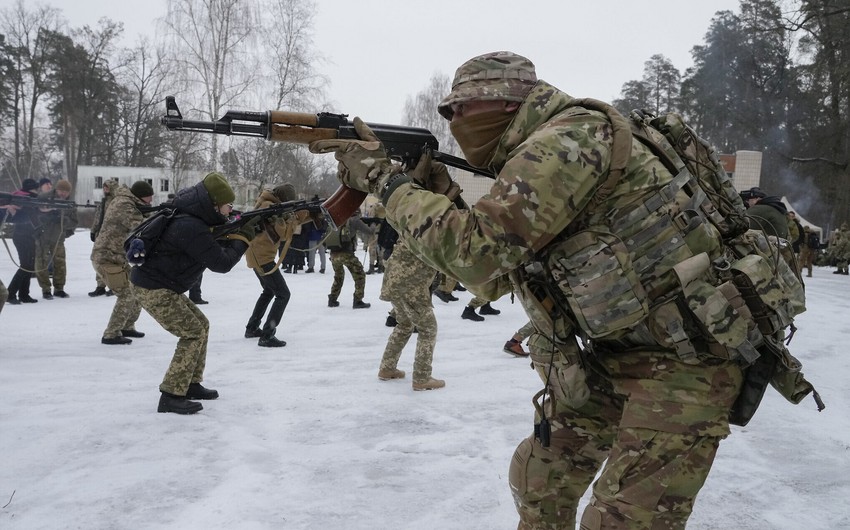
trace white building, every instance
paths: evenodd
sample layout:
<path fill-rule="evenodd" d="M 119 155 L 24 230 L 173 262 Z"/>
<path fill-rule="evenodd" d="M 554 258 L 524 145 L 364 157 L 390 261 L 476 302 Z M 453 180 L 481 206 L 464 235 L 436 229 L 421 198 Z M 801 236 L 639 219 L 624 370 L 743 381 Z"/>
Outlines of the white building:
<path fill-rule="evenodd" d="M 119 183 L 128 187 L 140 180 L 147 181 L 153 188 L 155 195 L 152 204 L 159 204 L 167 200 L 169 194 L 175 193 L 178 185 L 183 188 L 196 184 L 203 178 L 204 173 L 197 171 L 182 171 L 179 184 L 172 171 L 165 168 L 109 166 L 78 166 L 78 177 L 73 200 L 79 204 L 95 204 L 103 199 L 102 185 L 105 181 L 114 178 L 118 179 Z"/>

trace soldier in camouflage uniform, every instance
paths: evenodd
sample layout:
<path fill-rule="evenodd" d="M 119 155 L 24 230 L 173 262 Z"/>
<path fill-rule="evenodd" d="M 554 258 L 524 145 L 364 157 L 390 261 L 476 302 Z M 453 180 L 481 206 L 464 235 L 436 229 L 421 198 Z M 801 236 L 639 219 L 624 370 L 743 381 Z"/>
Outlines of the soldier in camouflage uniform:
<path fill-rule="evenodd" d="M 413 391 L 430 390 L 445 387 L 445 381 L 431 377 L 433 355 L 437 332 L 437 323 L 431 302 L 430 287 L 436 271 L 415 256 L 404 244 L 395 245 L 393 253 L 387 262 L 380 298 L 391 303 L 397 323 L 390 336 L 384 351 L 378 375 L 379 379 L 384 380 L 404 378 L 406 373 L 396 367 L 402 352 L 415 328 L 418 332 L 415 352 L 413 376 Z"/>
<path fill-rule="evenodd" d="M 66 238 L 73 235 L 78 223 L 76 209 L 51 210 L 38 214 L 40 225 L 36 231 L 36 254 L 35 265 L 36 277 L 45 299 L 53 299 L 53 297 L 65 298 L 69 296 L 64 290 L 67 275 L 65 246 L 64 242 Z M 59 180 L 54 189 L 39 194 L 39 198 L 48 199 L 68 200 L 71 194 L 71 184 L 66 180 Z M 52 278 L 48 269 L 52 263 Z"/>
<path fill-rule="evenodd" d="M 91 242 L 95 242 L 103 224 L 104 217 L 110 202 L 115 197 L 115 192 L 120 185 L 118 179 L 109 179 L 102 184 L 103 199 L 97 204 L 90 232 Z M 107 295 L 106 285 L 100 274 L 96 272 L 96 289 L 88 294 L 91 297 Z M 93 262 L 93 268 L 97 269 Z"/>
<path fill-rule="evenodd" d="M 576 99 L 537 78 L 531 61 L 507 51 L 473 57 L 456 71 L 451 92 L 438 106 L 470 164 L 496 172 L 493 188 L 468 211 L 456 209 L 451 199 L 453 187 L 445 167 L 424 156 L 419 165 L 431 163 L 427 179 L 414 180 L 388 159 L 379 141 L 358 117 L 353 122 L 361 140 L 321 140 L 309 145 L 313 153 L 333 152 L 344 168 L 338 176 L 344 185 L 381 196 L 389 220 L 412 251 L 431 266 L 458 279 L 474 293 L 493 301 L 513 290 L 536 327 L 528 342 L 533 365 L 545 384 L 542 403 L 536 400 L 538 431 L 519 444 L 510 467 L 509 481 L 523 529 L 574 529 L 579 501 L 597 474 L 592 499 L 581 517 L 581 529 L 683 529 L 722 439 L 729 434 L 729 414 L 743 382 L 742 367 L 732 359 L 748 348 L 746 323 L 717 294 L 711 263 L 723 254 L 720 233 L 691 202 L 696 183 L 686 172 L 676 179 L 643 143 L 631 137 L 627 120 L 600 102 Z M 708 338 L 696 332 L 704 326 L 723 336 L 725 347 L 708 349 Z"/>
<path fill-rule="evenodd" d="M 144 181 L 138 181 L 130 188 L 114 186 L 111 194 L 113 198 L 107 208 L 91 253 L 91 260 L 99 278 L 103 278 L 105 282 L 116 296 L 115 304 L 101 340 L 102 344 L 119 345 L 131 344 L 133 338 L 144 338 L 144 333 L 137 331 L 134 326 L 141 312 L 141 307 L 135 295 L 133 287 L 129 280 L 130 269 L 124 248 L 124 242 L 128 235 L 145 218 L 140 209 L 151 204 L 154 192 L 150 184 Z"/>
<path fill-rule="evenodd" d="M 238 233 L 219 239 L 213 237 L 210 228 L 227 222 L 236 194 L 221 174 L 213 172 L 207 175 L 202 182 L 179 191 L 171 203 L 179 214 L 170 221 L 152 251 L 148 252 L 142 265 L 133 268 L 130 277 L 140 304 L 165 330 L 179 338 L 172 360 L 160 386 L 161 394 L 157 410 L 164 413 L 193 414 L 203 409 L 202 405 L 193 399 L 209 400 L 219 398 L 218 392 L 201 385 L 205 367 L 209 329 L 209 321 L 200 309 L 185 294 L 196 282 L 205 269 L 220 273 L 229 272 L 241 259 L 254 235 L 261 218 L 256 217 L 246 223 Z"/>
<path fill-rule="evenodd" d="M 828 249 L 828 255 L 835 264 L 836 269 L 832 274 L 841 274 L 848 275 L 848 263 L 850 263 L 850 232 L 846 223 L 842 223 L 841 227 L 833 233 L 833 236 Z"/>
<path fill-rule="evenodd" d="M 339 307 L 338 299 L 345 279 L 345 269 L 347 268 L 351 275 L 355 285 L 353 299 L 353 309 L 360 309 L 368 308 L 372 305 L 364 301 L 366 275 L 362 264 L 355 254 L 358 233 L 364 240 L 371 236 L 372 231 L 357 215 L 353 215 L 338 231 L 339 235 L 338 245 L 331 243 L 330 239 L 325 242 L 330 253 L 330 259 L 334 273 L 334 277 L 331 291 L 328 297 L 328 307 Z"/>

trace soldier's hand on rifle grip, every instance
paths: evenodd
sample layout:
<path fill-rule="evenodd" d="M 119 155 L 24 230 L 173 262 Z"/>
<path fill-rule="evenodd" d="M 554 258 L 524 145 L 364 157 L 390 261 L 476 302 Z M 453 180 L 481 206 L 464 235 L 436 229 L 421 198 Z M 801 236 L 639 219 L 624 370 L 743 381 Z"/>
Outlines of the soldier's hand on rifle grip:
<path fill-rule="evenodd" d="M 372 130 L 357 116 L 353 121 L 355 131 L 362 140 L 346 140 L 340 139 L 312 141 L 309 145 L 309 150 L 314 154 L 334 153 L 336 158 L 339 162 L 339 169 L 338 178 L 345 186 L 368 193 L 376 193 L 380 191 L 389 177 L 400 172 L 401 168 L 390 160 L 382 144 Z"/>
<path fill-rule="evenodd" d="M 441 194 L 447 196 L 451 201 L 455 201 L 462 192 L 462 190 L 458 184 L 451 179 L 447 167 L 442 163 L 433 161 L 430 150 L 425 150 L 415 168 L 409 173 L 412 178 L 423 187 L 434 193 Z"/>

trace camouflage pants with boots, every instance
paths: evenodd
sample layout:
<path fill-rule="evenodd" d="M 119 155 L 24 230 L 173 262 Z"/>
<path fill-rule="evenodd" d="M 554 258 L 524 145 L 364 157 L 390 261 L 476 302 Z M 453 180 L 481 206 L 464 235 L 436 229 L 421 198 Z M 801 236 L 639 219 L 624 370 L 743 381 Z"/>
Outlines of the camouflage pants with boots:
<path fill-rule="evenodd" d="M 347 252 L 332 252 L 330 259 L 334 273 L 334 277 L 329 299 L 337 300 L 340 294 L 345 278 L 345 267 L 349 270 L 355 285 L 354 290 L 354 301 L 362 301 L 365 291 L 365 273 L 362 263 L 353 253 Z"/>
<path fill-rule="evenodd" d="M 49 269 L 51 262 L 53 267 L 52 280 L 52 287 L 57 291 L 63 291 L 66 280 L 67 269 L 66 268 L 66 253 L 63 239 L 58 242 L 40 239 L 36 239 L 35 269 L 37 281 L 42 291 L 46 293 L 51 292 L 51 279 Z"/>
<path fill-rule="evenodd" d="M 387 370 L 392 371 L 396 369 L 403 349 L 408 342 L 415 327 L 418 331 L 413 368 L 413 382 L 425 382 L 430 379 L 432 371 L 432 364 L 437 334 L 437 322 L 429 298 L 416 302 L 405 300 L 393 301 L 392 305 L 397 323 L 388 340 L 380 366 L 381 371 Z"/>
<path fill-rule="evenodd" d="M 160 391 L 179 396 L 185 396 L 191 383 L 200 383 L 203 379 L 206 358 L 209 329 L 209 321 L 197 306 L 185 295 L 166 289 L 148 289 L 135 287 L 135 291 L 141 305 L 165 330 L 179 338 L 173 357 L 160 387 Z"/>
<path fill-rule="evenodd" d="M 721 439 L 729 434 L 728 413 L 738 394 L 743 377 L 740 366 L 714 358 L 705 363 L 682 363 L 674 353 L 632 351 L 620 354 L 608 352 L 591 359 L 588 372 L 589 400 L 577 408 L 558 400 L 546 402 L 547 417 L 551 425 L 551 443 L 546 448 L 532 435 L 518 446 L 510 466 L 509 481 L 520 517 L 519 530 L 574 529 L 579 501 L 600 469 L 601 473 L 593 486 L 593 495 L 581 518 L 581 530 L 621 530 L 684 529 L 696 496 L 705 482 Z M 532 347 L 532 358 L 545 364 L 548 353 L 537 355 Z"/>
<path fill-rule="evenodd" d="M 103 264 L 96 264 L 98 277 L 110 277 L 110 287 L 116 296 L 116 300 L 107 326 L 102 336 L 107 339 L 121 337 L 124 330 L 135 330 L 135 324 L 141 314 L 141 306 L 135 294 L 136 289 L 129 280 L 129 272 L 125 265 L 125 276 L 123 281 L 115 281 L 116 275 L 107 275 Z"/>

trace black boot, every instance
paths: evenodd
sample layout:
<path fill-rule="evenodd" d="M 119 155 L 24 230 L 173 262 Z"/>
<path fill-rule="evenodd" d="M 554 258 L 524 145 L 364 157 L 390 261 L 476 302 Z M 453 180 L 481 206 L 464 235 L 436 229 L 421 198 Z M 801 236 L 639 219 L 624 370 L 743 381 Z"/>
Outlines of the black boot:
<path fill-rule="evenodd" d="M 247 327 L 244 336 L 246 338 L 258 338 L 262 336 L 262 332 L 259 328 L 255 328 Z"/>
<path fill-rule="evenodd" d="M 462 319 L 466 319 L 474 321 L 485 321 L 484 317 L 478 315 L 475 311 L 475 309 L 470 306 L 466 306 L 463 311 L 462 315 Z"/>
<path fill-rule="evenodd" d="M 361 300 L 357 300 L 355 299 L 353 303 L 353 308 L 356 309 L 361 309 L 370 308 L 372 304 L 364 302 Z"/>
<path fill-rule="evenodd" d="M 121 333 L 123 337 L 142 338 L 145 336 L 145 333 L 137 331 L 138 330 L 122 330 Z"/>
<path fill-rule="evenodd" d="M 451 294 L 444 291 L 439 290 L 435 290 L 433 294 L 443 301 L 447 303 L 458 300 L 458 298 Z"/>
<path fill-rule="evenodd" d="M 106 295 L 106 288 L 104 287 L 95 287 L 97 288 L 93 291 L 88 293 L 88 296 L 93 297 L 101 296 Z"/>
<path fill-rule="evenodd" d="M 258 342 L 258 346 L 263 347 L 282 347 L 286 346 L 286 342 L 278 339 L 274 335 L 269 337 L 261 337 Z"/>
<path fill-rule="evenodd" d="M 161 396 L 158 405 L 157 412 L 162 413 L 170 412 L 180 414 L 193 414 L 203 409 L 202 404 L 193 401 L 189 401 L 186 396 L 179 396 L 164 392 L 161 392 Z"/>
<path fill-rule="evenodd" d="M 501 311 L 492 307 L 489 302 L 484 305 L 480 307 L 479 312 L 482 315 L 499 315 Z"/>
<path fill-rule="evenodd" d="M 113 345 L 128 345 L 132 343 L 132 341 L 130 338 L 122 337 L 102 337 L 101 342 L 102 344 Z"/>
<path fill-rule="evenodd" d="M 339 304 L 338 300 L 330 295 L 328 295 L 328 307 L 337 307 L 340 305 Z"/>
<path fill-rule="evenodd" d="M 188 388 L 186 396 L 187 399 L 213 400 L 218 398 L 219 394 L 216 390 L 203 387 L 200 383 L 191 383 Z"/>

